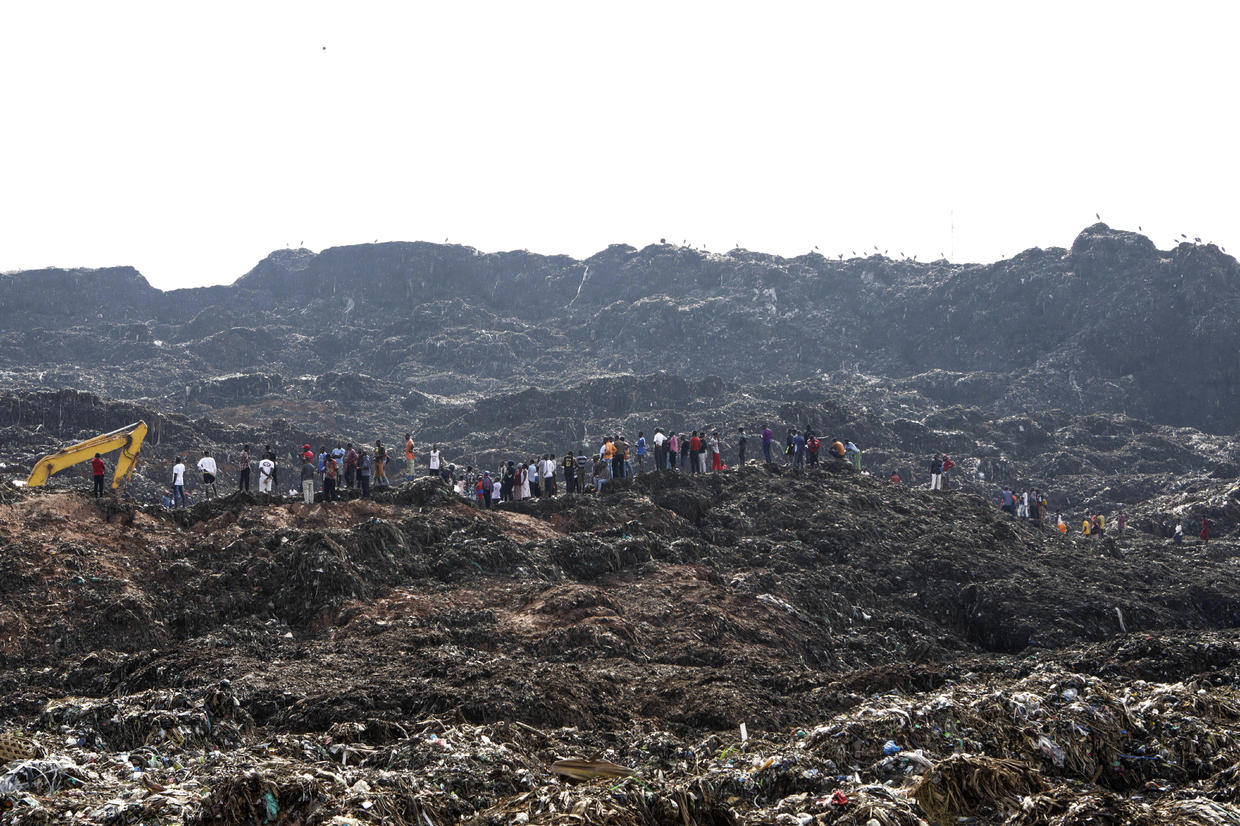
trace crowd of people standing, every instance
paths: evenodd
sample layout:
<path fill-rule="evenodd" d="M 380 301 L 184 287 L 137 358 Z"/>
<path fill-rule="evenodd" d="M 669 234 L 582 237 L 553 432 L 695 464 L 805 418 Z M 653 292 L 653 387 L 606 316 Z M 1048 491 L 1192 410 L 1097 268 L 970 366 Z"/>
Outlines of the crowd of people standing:
<path fill-rule="evenodd" d="M 494 503 L 558 495 L 561 479 L 565 494 L 601 490 L 605 482 L 649 471 L 664 470 L 694 474 L 725 471 L 724 451 L 734 449 L 738 465 L 747 462 L 750 437 L 742 426 L 728 445 L 718 431 L 699 430 L 679 432 L 656 428 L 648 440 L 643 430 L 631 442 L 621 435 L 604 438 L 597 451 L 566 450 L 561 458 L 551 452 L 523 460 L 504 461 L 494 472 L 450 463 L 437 443 L 427 452 L 425 468 L 430 475 L 437 476 L 487 507 Z M 293 479 L 286 479 L 289 495 L 302 494 L 304 501 L 311 504 L 319 493 L 324 501 L 335 501 L 343 490 L 359 490 L 362 497 L 369 497 L 372 489 L 389 486 L 388 467 L 394 455 L 379 439 L 372 446 L 338 441 L 333 448 L 322 444 L 316 452 L 308 442 L 294 452 Z M 796 469 L 818 465 L 824 444 L 811 428 L 788 428 L 782 445 L 768 426 L 757 435 L 765 463 L 782 462 Z M 249 492 L 255 480 L 258 494 L 273 494 L 282 491 L 280 460 L 270 444 L 256 454 L 245 444 L 232 459 L 238 469 L 237 489 Z M 185 507 L 185 457 L 177 456 L 172 471 L 171 488 L 162 498 L 169 507 Z M 851 440 L 837 439 L 825 448 L 828 457 L 861 468 L 860 451 Z M 210 452 L 204 450 L 196 466 L 202 474 L 204 497 L 215 497 L 218 467 Z M 403 452 L 405 480 L 411 480 L 420 472 L 412 434 L 407 432 Z"/>
<path fill-rule="evenodd" d="M 717 430 L 671 431 L 656 428 L 649 440 L 641 430 L 632 442 L 621 436 L 606 437 L 595 451 L 567 449 L 561 456 L 548 453 L 522 460 L 506 460 L 494 471 L 450 463 L 437 443 L 427 452 L 425 470 L 483 506 L 526 499 L 602 490 L 606 482 L 650 471 L 667 471 L 694 474 L 725 471 L 724 449 L 734 450 L 739 466 L 748 461 L 750 439 L 758 440 L 765 463 L 782 463 L 796 470 L 821 464 L 824 444 L 811 428 L 788 428 L 781 442 L 768 425 L 752 437 L 740 426 L 727 444 Z M 377 439 L 372 447 L 345 441 L 313 450 L 309 442 L 294 453 L 297 485 L 289 488 L 288 495 L 301 494 L 305 503 L 338 500 L 342 490 L 356 490 L 366 499 L 373 489 L 390 486 L 388 468 L 394 453 Z M 275 494 L 281 490 L 279 461 L 272 445 L 265 445 L 257 460 L 249 445 L 244 445 L 233 459 L 238 469 L 237 489 L 250 492 L 253 479 L 260 494 Z M 997 505 L 1012 516 L 1042 526 L 1048 524 L 1048 500 L 1043 490 L 1000 488 Z M 172 468 L 171 487 L 161 499 L 170 508 L 187 506 L 185 458 L 178 455 Z M 835 439 L 825 449 L 826 458 L 861 469 L 861 452 L 851 440 Z M 943 452 L 929 458 L 929 490 L 946 490 L 954 462 Z M 202 477 L 201 491 L 206 499 L 217 495 L 218 466 L 210 451 L 204 450 L 196 466 Z M 412 481 L 420 472 L 412 434 L 406 432 L 403 455 L 404 480 Z M 1081 524 L 1081 535 L 1100 538 L 1108 532 L 1105 514 L 1086 515 Z M 90 463 L 96 496 L 102 495 L 104 464 L 98 453 Z M 1212 522 L 1204 518 L 1198 532 L 1203 542 L 1211 537 Z M 1070 528 L 1058 512 L 1051 528 L 1065 535 Z M 1127 515 L 1121 510 L 1114 525 L 1120 535 L 1127 529 Z M 1164 525 L 1163 534 L 1182 542 L 1183 528 L 1176 524 L 1174 537 Z M 889 480 L 893 485 L 904 483 L 894 469 Z"/>

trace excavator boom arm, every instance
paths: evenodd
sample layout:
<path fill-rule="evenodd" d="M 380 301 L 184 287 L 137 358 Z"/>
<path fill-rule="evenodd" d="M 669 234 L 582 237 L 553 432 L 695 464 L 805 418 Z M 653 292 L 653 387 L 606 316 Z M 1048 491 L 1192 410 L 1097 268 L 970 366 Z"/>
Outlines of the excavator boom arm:
<path fill-rule="evenodd" d="M 147 426 L 143 420 L 126 427 L 83 441 L 42 457 L 37 461 L 27 481 L 27 486 L 40 486 L 46 484 L 50 476 L 64 469 L 89 460 L 97 453 L 106 453 L 119 449 L 121 453 L 117 459 L 111 487 L 115 489 L 127 482 L 132 473 L 142 444 L 147 433 Z"/>

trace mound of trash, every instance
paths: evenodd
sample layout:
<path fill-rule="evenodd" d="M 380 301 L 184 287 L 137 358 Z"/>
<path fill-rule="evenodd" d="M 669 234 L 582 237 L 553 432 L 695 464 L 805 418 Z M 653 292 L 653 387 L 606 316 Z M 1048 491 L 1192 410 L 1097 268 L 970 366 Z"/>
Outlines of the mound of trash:
<path fill-rule="evenodd" d="M 0 783 L 6 822 L 82 822 L 502 824 L 948 824 L 962 821 L 1064 826 L 1085 822 L 1222 823 L 1240 815 L 1240 639 L 1232 539 L 1189 547 L 1144 533 L 1086 539 L 1013 518 L 966 491 L 911 490 L 837 463 L 805 471 L 755 465 L 704 475 L 660 473 L 607 483 L 601 493 L 523 501 L 485 510 L 431 477 L 332 503 L 238 493 L 175 512 L 57 490 L 25 490 L 0 505 Z"/>

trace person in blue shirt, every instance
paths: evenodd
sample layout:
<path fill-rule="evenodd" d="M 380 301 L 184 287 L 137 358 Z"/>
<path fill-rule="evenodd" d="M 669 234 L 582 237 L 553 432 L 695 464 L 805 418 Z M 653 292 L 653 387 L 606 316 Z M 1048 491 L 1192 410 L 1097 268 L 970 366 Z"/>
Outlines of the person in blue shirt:
<path fill-rule="evenodd" d="M 638 463 L 638 473 L 644 473 L 644 458 L 646 454 L 647 447 L 647 443 L 643 432 L 639 431 L 635 449 Z"/>
<path fill-rule="evenodd" d="M 845 446 L 845 454 L 849 457 L 850 461 L 857 470 L 861 470 L 861 454 L 859 449 L 850 439 Z"/>
<path fill-rule="evenodd" d="M 793 464 L 794 468 L 799 468 L 803 467 L 805 458 L 805 437 L 797 431 L 793 429 L 792 434 Z"/>

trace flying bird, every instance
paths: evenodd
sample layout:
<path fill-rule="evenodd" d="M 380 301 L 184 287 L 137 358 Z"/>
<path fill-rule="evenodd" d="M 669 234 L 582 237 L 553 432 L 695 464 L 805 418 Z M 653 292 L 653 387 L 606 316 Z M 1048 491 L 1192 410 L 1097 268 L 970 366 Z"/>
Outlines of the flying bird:
<path fill-rule="evenodd" d="M 1182 233 L 1180 235 L 1181 238 L 1187 239 L 1187 238 L 1186 234 Z"/>
<path fill-rule="evenodd" d="M 1097 220 L 1101 220 L 1100 215 L 1099 213 L 1095 213 L 1096 218 Z"/>

